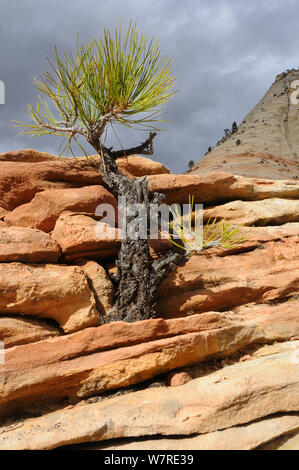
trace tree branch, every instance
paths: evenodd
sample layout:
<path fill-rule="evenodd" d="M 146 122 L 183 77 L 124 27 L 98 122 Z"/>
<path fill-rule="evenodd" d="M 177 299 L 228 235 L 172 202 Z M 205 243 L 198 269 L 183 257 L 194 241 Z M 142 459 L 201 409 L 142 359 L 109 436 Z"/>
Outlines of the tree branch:
<path fill-rule="evenodd" d="M 158 287 L 160 284 L 163 278 L 167 276 L 167 274 L 174 270 L 182 260 L 187 261 L 188 257 L 184 251 L 184 253 L 172 252 L 174 251 L 168 253 L 163 257 L 157 260 L 153 261 L 152 268 L 152 279 L 151 279 L 153 286 Z"/>
<path fill-rule="evenodd" d="M 138 154 L 151 155 L 154 153 L 153 144 L 153 140 L 157 134 L 155 132 L 151 132 L 149 138 L 141 144 L 138 146 L 127 149 L 122 150 L 114 151 L 110 148 L 103 147 L 103 151 L 105 151 L 108 155 L 114 159 L 125 157 L 134 154 Z"/>
<path fill-rule="evenodd" d="M 47 124 L 40 122 L 39 125 L 40 127 L 58 132 L 62 132 L 76 134 L 80 134 L 86 137 L 87 137 L 87 131 L 83 128 L 73 125 L 72 127 L 63 127 L 55 126 L 48 124 Z M 66 124 L 66 121 L 63 123 Z"/>

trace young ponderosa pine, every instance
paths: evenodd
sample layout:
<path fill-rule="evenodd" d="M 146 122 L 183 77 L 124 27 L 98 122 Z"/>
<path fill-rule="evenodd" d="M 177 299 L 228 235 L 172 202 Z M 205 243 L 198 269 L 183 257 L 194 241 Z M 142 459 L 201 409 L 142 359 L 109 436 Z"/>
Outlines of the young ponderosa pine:
<path fill-rule="evenodd" d="M 194 165 L 195 164 L 193 160 L 190 160 L 188 163 L 189 170 L 191 170 Z"/>
<path fill-rule="evenodd" d="M 163 201 L 164 195 L 157 193 L 149 195 L 146 178 L 129 179 L 119 172 L 115 159 L 134 154 L 153 155 L 153 142 L 157 129 L 154 124 L 161 119 L 161 107 L 174 93 L 173 89 L 175 80 L 170 71 L 171 61 L 161 58 L 158 43 L 153 40 L 148 41 L 145 35 L 139 33 L 132 22 L 123 38 L 120 27 L 113 36 L 109 31 L 105 31 L 102 41 L 93 40 L 87 45 L 77 43 L 76 54 L 69 53 L 60 58 L 55 46 L 56 62 L 54 66 L 51 62 L 51 73 L 47 71 L 42 74 L 39 80 L 35 79 L 35 84 L 40 93 L 50 100 L 50 105 L 54 105 L 53 112 L 45 98 L 40 97 L 36 106 L 29 105 L 29 114 L 33 124 L 17 123 L 26 128 L 22 133 L 35 136 L 51 134 L 63 137 L 65 144 L 60 153 L 70 148 L 74 141 L 87 155 L 79 139 L 85 139 L 100 156 L 100 170 L 104 181 L 115 196 L 125 197 L 128 206 L 138 203 L 145 205 L 148 219 L 150 215 L 150 203 L 158 204 Z M 146 239 L 133 240 L 128 237 L 122 240 L 117 263 L 117 275 L 115 280 L 117 291 L 116 304 L 107 317 L 106 322 L 121 320 L 131 322 L 156 317 L 155 294 L 163 278 L 186 256 L 186 252 L 179 248 L 167 253 L 164 257 L 154 260 L 150 257 L 149 242 L 149 222 Z M 116 151 L 105 146 L 105 136 L 108 124 L 118 123 L 133 128 L 139 128 L 151 131 L 149 137 L 141 144 L 135 147 Z M 127 222 L 131 222 L 134 216 L 127 216 Z"/>
<path fill-rule="evenodd" d="M 238 131 L 238 127 L 236 122 L 235 120 L 232 124 L 231 134 L 232 132 L 232 134 L 237 132 Z"/>

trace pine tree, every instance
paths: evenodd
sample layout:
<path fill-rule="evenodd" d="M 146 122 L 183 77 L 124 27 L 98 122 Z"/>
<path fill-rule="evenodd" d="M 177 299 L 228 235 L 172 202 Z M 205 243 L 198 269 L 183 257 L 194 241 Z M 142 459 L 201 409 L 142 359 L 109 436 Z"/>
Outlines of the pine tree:
<path fill-rule="evenodd" d="M 234 121 L 232 125 L 231 133 L 236 133 L 238 131 L 238 127 L 236 122 Z"/>
<path fill-rule="evenodd" d="M 171 61 L 161 58 L 158 43 L 152 40 L 148 42 L 145 35 L 138 32 L 131 22 L 123 39 L 121 28 L 115 31 L 115 37 L 105 30 L 102 41 L 93 40 L 87 45 L 80 45 L 78 40 L 75 55 L 71 52 L 60 58 L 55 46 L 56 64 L 51 64 L 52 72 L 45 71 L 39 80 L 35 79 L 35 84 L 40 93 L 44 95 L 35 106 L 29 105 L 28 113 L 33 123 L 17 123 L 26 129 L 21 133 L 36 136 L 52 134 L 64 137 L 64 144 L 61 153 L 71 149 L 75 141 L 88 157 L 87 151 L 79 139 L 85 140 L 100 156 L 99 170 L 104 182 L 116 197 L 125 197 L 127 206 L 132 207 L 138 203 L 144 206 L 147 219 L 146 238 L 131 239 L 128 235 L 121 240 L 121 246 L 116 264 L 117 274 L 114 280 L 116 285 L 116 302 L 112 310 L 108 313 L 106 321 L 126 321 L 130 322 L 156 317 L 155 294 L 163 278 L 187 256 L 184 247 L 177 249 L 174 242 L 174 248 L 161 258 L 153 259 L 150 254 L 149 244 L 150 228 L 150 204 L 158 204 L 163 201 L 164 195 L 157 193 L 149 195 L 147 178 L 129 178 L 120 173 L 116 160 L 132 154 L 153 155 L 153 141 L 158 130 L 155 123 L 161 120 L 161 105 L 173 96 L 175 80 L 170 69 Z M 134 128 L 142 128 L 150 131 L 149 137 L 142 144 L 126 149 L 114 150 L 105 146 L 105 136 L 108 128 L 115 123 Z M 216 243 L 228 242 L 231 237 L 230 230 L 221 228 L 222 238 L 217 237 Z M 125 224 L 138 217 L 130 214 L 126 217 Z M 200 243 L 197 250 L 203 249 L 204 244 Z M 54 107 L 48 105 L 47 98 Z"/>

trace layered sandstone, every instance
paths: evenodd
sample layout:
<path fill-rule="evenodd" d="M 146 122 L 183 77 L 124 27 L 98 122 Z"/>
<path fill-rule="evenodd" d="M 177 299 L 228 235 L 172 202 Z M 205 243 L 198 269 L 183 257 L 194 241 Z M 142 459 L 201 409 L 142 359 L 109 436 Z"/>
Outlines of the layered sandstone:
<path fill-rule="evenodd" d="M 67 333 L 91 326 L 96 326 L 101 322 L 93 293 L 89 287 L 88 280 L 83 270 L 79 267 L 48 264 L 40 265 L 17 263 L 1 263 L 0 268 L 0 316 L 4 314 L 15 314 L 55 320 Z"/>
<path fill-rule="evenodd" d="M 187 318 L 167 320 L 157 319 L 138 322 L 132 325 L 119 322 L 85 330 L 70 335 L 8 349 L 5 356 L 5 366 L 2 370 L 4 381 L 0 391 L 0 414 L 5 415 L 18 410 L 22 407 L 32 405 L 38 399 L 40 404 L 68 398 L 78 401 L 80 399 L 141 382 L 167 371 L 204 361 L 214 357 L 226 357 L 247 346 L 256 343 L 287 340 L 298 334 L 299 328 L 298 314 L 299 302 L 294 300 L 289 305 L 256 309 L 247 315 L 240 311 L 236 314 L 223 314 L 212 312 Z"/>
<path fill-rule="evenodd" d="M 0 226 L 0 262 L 11 262 L 16 261 L 32 263 L 56 263 L 61 255 L 61 251 L 59 246 L 52 237 L 42 231 L 30 228 L 11 226 Z"/>
<path fill-rule="evenodd" d="M 278 75 L 272 85 L 263 97 L 257 104 L 246 116 L 241 123 L 237 131 L 227 138 L 223 139 L 192 168 L 191 173 L 203 175 L 211 171 L 225 171 L 230 173 L 249 177 L 268 178 L 277 180 L 286 179 L 297 179 L 299 175 L 299 141 L 298 126 L 299 122 L 298 113 L 299 105 L 295 103 L 297 101 L 295 89 L 291 86 L 294 81 L 299 79 L 299 71 L 294 69 Z"/>
<path fill-rule="evenodd" d="M 87 159 L 85 157 L 75 158 L 70 158 L 58 157 L 42 152 L 38 152 L 34 150 L 22 150 L 9 152 L 0 154 L 0 199 L 2 208 L 6 210 L 13 210 L 18 206 L 30 202 L 37 193 L 49 189 L 76 188 L 86 186 L 103 184 L 102 176 L 99 170 L 99 157 L 93 155 Z M 169 173 L 169 170 L 162 164 L 140 156 L 131 155 L 120 162 L 122 172 L 131 177 Z"/>
<path fill-rule="evenodd" d="M 34 151 L 21 151 L 0 155 L 3 172 L 0 178 L 0 339 L 5 345 L 4 357 L 0 347 L 0 449 L 50 449 L 69 444 L 97 442 L 92 448 L 106 449 L 121 448 L 189 449 L 194 448 L 249 449 L 265 447 L 288 436 L 295 442 L 298 428 L 299 251 L 299 182 L 292 179 L 251 178 L 223 172 L 214 172 L 204 175 L 171 175 L 162 165 L 141 157 L 131 156 L 119 162 L 123 173 L 133 178 L 147 175 L 150 192 L 163 191 L 168 203 L 188 203 L 189 195 L 194 195 L 196 202 L 204 204 L 204 220 L 215 217 L 220 221 L 244 225 L 240 232 L 247 239 L 228 249 L 210 248 L 182 263 L 163 282 L 156 297 L 160 318 L 129 324 L 118 322 L 105 325 L 105 316 L 115 302 L 114 274 L 121 233 L 100 219 L 96 212 L 98 203 L 110 204 L 117 210 L 117 201 L 102 183 L 96 156 L 89 161 L 61 159 Z M 169 240 L 151 240 L 151 255 L 157 257 L 171 248 Z M 106 439 L 115 440 L 106 445 Z"/>
<path fill-rule="evenodd" d="M 42 340 L 61 335 L 62 333 L 59 327 L 42 320 L 36 320 L 19 316 L 6 316 L 0 315 L 0 339 L 3 343 L 5 348 L 9 348 L 13 346 L 37 342 Z"/>
<path fill-rule="evenodd" d="M 188 442 L 191 448 L 249 449 L 254 448 L 276 437 L 298 430 L 299 393 L 298 372 L 298 345 L 288 351 L 229 366 L 193 380 L 182 386 L 171 388 L 165 387 L 149 389 L 130 393 L 107 400 L 82 403 L 80 406 L 71 406 L 48 413 L 44 416 L 27 419 L 18 425 L 3 425 L 1 429 L 0 449 L 51 449 L 64 445 L 128 437 L 155 436 L 192 436 L 196 443 Z M 141 443 L 132 448 L 149 448 Z M 276 417 L 277 413 L 285 413 L 281 418 Z M 163 448 L 163 443 L 157 443 L 157 448 Z"/>

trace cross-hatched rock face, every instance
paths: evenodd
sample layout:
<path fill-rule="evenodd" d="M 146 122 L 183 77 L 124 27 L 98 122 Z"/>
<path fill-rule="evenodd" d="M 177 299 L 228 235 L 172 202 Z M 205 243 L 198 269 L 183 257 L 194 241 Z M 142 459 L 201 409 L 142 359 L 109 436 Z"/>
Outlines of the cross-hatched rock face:
<path fill-rule="evenodd" d="M 222 140 L 192 168 L 191 173 L 203 174 L 212 171 L 226 171 L 230 173 L 252 177 L 262 177 L 276 179 L 291 178 L 299 178 L 299 104 L 296 104 L 296 91 L 299 87 L 292 88 L 297 85 L 294 81 L 299 80 L 299 70 L 292 70 L 278 75 L 272 85 L 261 100 L 257 104 L 247 115 L 239 126 L 238 130 Z"/>

